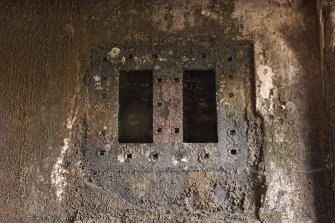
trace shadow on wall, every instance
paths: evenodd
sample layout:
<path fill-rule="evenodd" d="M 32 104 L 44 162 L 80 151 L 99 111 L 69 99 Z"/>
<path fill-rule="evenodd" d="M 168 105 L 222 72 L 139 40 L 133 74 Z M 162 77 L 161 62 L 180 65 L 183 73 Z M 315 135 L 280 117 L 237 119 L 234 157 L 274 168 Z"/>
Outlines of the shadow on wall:
<path fill-rule="evenodd" d="M 323 91 L 324 79 L 322 72 L 320 46 L 320 39 L 318 34 L 319 28 L 319 21 L 316 15 L 317 9 L 317 4 L 313 1 L 305 1 L 297 10 L 303 17 L 304 30 L 299 24 L 289 27 L 284 26 L 281 28 L 288 45 L 294 50 L 297 59 L 302 68 L 299 72 L 301 74 L 298 81 L 299 85 L 298 88 L 304 89 L 305 95 L 301 95 L 304 99 L 306 111 L 300 111 L 300 117 L 304 120 L 301 120 L 302 126 L 299 126 L 299 133 L 302 137 L 304 142 L 305 148 L 307 148 L 305 160 L 305 169 L 301 172 L 306 175 L 309 186 L 313 190 L 314 204 L 316 214 L 317 222 L 332 222 L 334 218 L 334 204 L 332 184 L 332 174 L 329 163 L 329 156 L 331 148 L 329 137 L 328 125 L 326 115 L 326 109 L 325 96 Z M 279 92 L 284 89 L 279 88 Z"/>

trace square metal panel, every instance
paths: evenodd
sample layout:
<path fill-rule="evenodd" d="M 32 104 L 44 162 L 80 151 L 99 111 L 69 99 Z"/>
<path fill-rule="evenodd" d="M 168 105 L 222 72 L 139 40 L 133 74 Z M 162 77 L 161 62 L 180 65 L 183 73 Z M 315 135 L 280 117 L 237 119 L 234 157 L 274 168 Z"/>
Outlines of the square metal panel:
<path fill-rule="evenodd" d="M 107 184 L 108 176 L 116 172 L 189 171 L 220 171 L 224 173 L 238 172 L 240 179 L 247 177 L 247 168 L 249 141 L 253 141 L 254 133 L 248 132 L 248 122 L 254 118 L 254 106 L 252 98 L 253 87 L 252 58 L 252 46 L 248 43 L 231 43 L 229 44 L 190 44 L 186 45 L 168 44 L 147 44 L 143 45 L 129 44 L 115 44 L 104 47 L 99 47 L 92 51 L 92 61 L 91 66 L 86 75 L 86 82 L 89 111 L 86 122 L 87 126 L 87 139 L 82 147 L 86 159 L 85 167 L 91 178 L 101 185 Z M 217 128 L 217 142 L 203 143 L 183 143 L 183 71 L 205 71 L 209 70 L 215 73 Z M 152 71 L 152 110 L 153 114 L 152 125 L 152 143 L 120 143 L 118 139 L 118 130 L 120 106 L 119 101 L 120 72 L 131 72 L 134 71 Z M 241 182 L 242 186 L 248 182 Z"/>
<path fill-rule="evenodd" d="M 84 136 L 79 143 L 83 156 L 84 176 L 87 182 L 114 196 L 120 196 L 120 199 L 147 209 L 163 210 L 168 209 L 180 213 L 179 197 L 185 196 L 194 199 L 184 189 L 185 177 L 198 173 L 213 173 L 213 192 L 216 198 L 211 203 L 216 207 L 213 211 L 218 214 L 234 218 L 234 214 L 243 213 L 245 196 L 252 200 L 255 195 L 247 188 L 254 183 L 252 179 L 257 171 L 255 161 L 249 159 L 259 155 L 258 141 L 259 133 L 255 113 L 255 100 L 252 100 L 254 91 L 252 64 L 252 45 L 247 42 L 235 42 L 227 44 L 114 44 L 93 49 L 91 59 L 91 66 L 87 71 L 85 81 L 86 113 L 81 132 Z M 207 80 L 216 82 L 208 85 L 195 85 L 195 98 L 198 90 L 209 88 L 211 100 L 215 100 L 216 111 L 212 112 L 216 117 L 217 131 L 212 131 L 217 134 L 214 138 L 209 137 L 201 143 L 196 139 L 190 140 L 182 136 L 193 127 L 183 126 L 183 117 L 189 113 L 183 103 L 184 94 L 190 94 L 188 99 L 192 99 L 192 89 L 184 90 L 189 81 L 182 79 L 187 72 L 216 76 Z M 137 176 L 153 176 L 155 184 L 145 196 L 146 202 L 128 193 L 132 185 L 127 182 Z M 128 100 L 126 95 L 137 91 L 136 100 L 144 103 L 152 118 L 141 114 L 143 107 L 138 112 L 123 110 L 122 99 Z M 132 139 L 119 140 L 120 131 L 133 125 L 129 137 L 142 136 L 137 124 L 137 118 L 144 118 L 146 128 L 142 131 L 153 131 L 148 135 L 144 134 L 145 140 L 131 143 Z M 135 83 L 134 90 L 124 92 L 123 74 L 142 74 L 140 72 L 152 75 L 152 79 L 139 79 L 126 82 L 126 87 Z M 122 125 L 123 112 L 130 114 L 133 118 Z M 194 112 L 188 122 L 197 121 L 198 112 Z M 203 115 L 200 110 L 199 119 L 209 119 L 212 115 Z M 167 193 L 162 198 L 160 190 L 168 190 L 173 192 Z M 213 106 L 213 102 L 209 102 L 205 100 L 203 106 Z M 147 86 L 152 86 L 152 96 Z M 198 138 L 201 128 L 197 127 Z M 142 87 L 148 93 L 140 92 Z M 152 122 L 152 129 L 146 125 Z M 208 131 L 204 125 L 204 131 Z"/>

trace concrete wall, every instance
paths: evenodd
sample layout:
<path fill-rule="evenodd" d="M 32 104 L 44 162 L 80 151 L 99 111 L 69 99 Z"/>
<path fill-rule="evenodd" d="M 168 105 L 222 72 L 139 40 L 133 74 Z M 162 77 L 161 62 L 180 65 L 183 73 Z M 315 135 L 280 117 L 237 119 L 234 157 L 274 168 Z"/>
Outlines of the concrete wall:
<path fill-rule="evenodd" d="M 276 0 L 263 1 L 259 0 L 216 1 L 204 0 L 180 1 L 48 1 L 7 1 L 0 2 L 1 33 L 0 38 L 0 65 L 0 147 L 2 152 L 0 156 L 0 222 L 78 222 L 78 208 L 84 199 L 76 193 L 82 186 L 80 170 L 66 155 L 73 152 L 73 127 L 77 121 L 75 114 L 80 102 L 79 95 L 85 72 L 89 65 L 91 48 L 115 42 L 134 41 L 187 41 L 205 36 L 219 42 L 235 40 L 249 40 L 254 42 L 254 52 L 256 79 L 256 101 L 257 111 L 264 121 L 264 142 L 261 169 L 265 179 L 260 209 L 254 214 L 262 222 L 329 222 L 333 214 L 333 196 L 329 154 L 331 144 L 327 140 L 329 131 L 326 112 L 324 78 L 320 47 L 320 19 L 316 2 L 299 0 L 292 1 Z M 119 222 L 121 217 L 105 218 L 108 212 L 93 206 L 102 213 L 87 215 L 81 222 Z M 205 175 L 198 176 L 194 180 L 201 185 L 209 177 Z M 158 221 L 156 215 L 142 217 L 143 221 Z M 120 200 L 108 200 L 111 210 L 118 205 Z M 104 194 L 91 194 L 104 201 Z M 328 53 L 327 60 L 330 64 L 334 54 Z M 60 190 L 64 196 L 61 201 L 56 197 Z M 327 35 L 326 42 L 332 41 L 332 34 Z M 60 182 L 53 180 L 56 173 Z"/>

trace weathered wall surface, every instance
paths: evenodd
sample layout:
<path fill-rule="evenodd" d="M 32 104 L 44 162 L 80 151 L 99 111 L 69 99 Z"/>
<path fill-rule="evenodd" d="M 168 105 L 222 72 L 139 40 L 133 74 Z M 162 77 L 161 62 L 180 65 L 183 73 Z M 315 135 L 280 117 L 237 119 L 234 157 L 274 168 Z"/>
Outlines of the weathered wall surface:
<path fill-rule="evenodd" d="M 335 69 L 334 65 L 335 57 L 334 51 L 335 43 L 335 2 L 327 0 L 323 1 L 323 0 L 319 2 L 320 11 L 321 31 L 322 40 L 321 42 L 323 58 L 322 64 L 323 66 L 323 74 L 325 79 L 324 94 L 325 94 L 326 106 L 325 112 L 326 120 L 327 131 L 329 136 L 326 142 L 328 155 L 326 158 L 326 162 L 325 168 L 332 170 L 332 176 L 330 180 L 333 184 L 332 190 L 334 191 L 334 161 L 334 121 L 334 114 L 335 109 L 334 104 L 335 91 L 333 86 L 335 82 Z"/>
<path fill-rule="evenodd" d="M 57 1 L 50 2 L 29 0 L 23 2 L 15 1 L 2 1 L 0 5 L 1 32 L 0 39 L 0 72 L 1 76 L 0 89 L 0 181 L 1 222 L 72 222 L 78 219 L 78 207 L 87 205 L 98 211 L 86 214 L 83 220 L 103 222 L 105 212 L 94 204 L 80 204 L 83 200 L 77 192 L 83 188 L 78 164 L 66 157 L 73 151 L 78 108 L 80 103 L 80 92 L 85 72 L 89 65 L 90 49 L 111 43 L 129 41 L 162 41 L 166 40 L 183 41 L 205 37 L 218 42 L 233 40 L 249 40 L 254 42 L 257 110 L 264 120 L 263 166 L 265 178 L 261 206 L 257 214 L 262 222 L 330 222 L 332 215 L 332 184 L 328 158 L 327 129 L 323 127 L 325 116 L 324 112 L 325 106 L 319 35 L 319 21 L 316 2 L 310 1 L 250 1 L 246 0 L 226 1 L 197 0 L 191 1 L 83 1 L 79 2 Z M 190 174 L 189 181 L 205 193 L 210 175 Z M 119 204 L 119 200 L 106 199 L 98 190 L 90 194 L 96 199 L 110 204 L 109 209 Z M 143 215 L 142 221 L 157 220 L 156 215 Z M 153 180 L 149 175 L 140 186 Z M 105 222 L 121 221 L 116 218 Z M 124 213 L 126 219 L 132 213 Z M 134 176 L 130 182 L 139 180 Z"/>

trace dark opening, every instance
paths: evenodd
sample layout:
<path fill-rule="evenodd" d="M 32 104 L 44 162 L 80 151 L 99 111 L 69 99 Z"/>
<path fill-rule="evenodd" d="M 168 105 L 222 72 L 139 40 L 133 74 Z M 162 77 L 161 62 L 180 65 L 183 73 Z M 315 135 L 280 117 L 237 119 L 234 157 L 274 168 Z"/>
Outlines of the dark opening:
<path fill-rule="evenodd" d="M 127 160 L 133 159 L 132 158 L 132 154 L 130 153 L 129 152 L 126 156 Z"/>
<path fill-rule="evenodd" d="M 237 154 L 237 150 L 235 149 L 231 149 L 231 151 L 230 151 L 232 155 L 236 155 Z"/>
<path fill-rule="evenodd" d="M 188 70 L 183 72 L 183 142 L 195 143 L 218 142 L 217 127 L 216 93 L 215 72 L 211 70 Z"/>
<path fill-rule="evenodd" d="M 119 114 L 118 141 L 121 143 L 153 143 L 153 75 L 152 71 L 120 71 L 119 88 Z"/>
<path fill-rule="evenodd" d="M 99 134 L 101 137 L 105 137 L 106 136 L 106 132 L 107 131 L 103 130 L 99 132 Z"/>
<path fill-rule="evenodd" d="M 231 136 L 235 136 L 236 135 L 236 131 L 234 130 L 229 130 L 229 135 Z"/>
<path fill-rule="evenodd" d="M 107 153 L 107 151 L 105 150 L 99 150 L 97 153 L 98 156 L 105 156 Z"/>
<path fill-rule="evenodd" d="M 158 153 L 153 153 L 152 156 L 153 160 L 158 160 L 159 156 Z"/>

